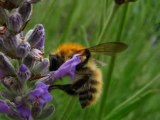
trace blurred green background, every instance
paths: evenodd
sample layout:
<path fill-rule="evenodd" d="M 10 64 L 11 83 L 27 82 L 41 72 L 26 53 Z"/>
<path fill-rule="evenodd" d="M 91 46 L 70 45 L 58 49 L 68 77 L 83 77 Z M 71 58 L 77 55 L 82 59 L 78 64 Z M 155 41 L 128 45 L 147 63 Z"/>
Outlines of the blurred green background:
<path fill-rule="evenodd" d="M 70 96 L 61 91 L 56 90 L 52 92 L 54 97 L 53 101 L 56 111 L 48 120 L 125 120 L 160 120 L 160 107 L 159 103 L 160 99 L 160 30 L 160 1 L 156 0 L 138 0 L 134 2 L 127 3 L 119 6 L 115 4 L 114 0 L 45 0 L 34 5 L 33 14 L 29 23 L 27 26 L 26 31 L 34 27 L 36 24 L 41 23 L 45 26 L 46 36 L 45 53 L 46 57 L 57 48 L 58 45 L 67 42 L 75 42 L 80 43 L 88 47 L 93 45 L 110 41 L 120 41 L 125 43 L 128 45 L 128 49 L 122 53 L 118 54 L 116 57 L 98 56 L 99 59 L 108 65 L 101 67 L 103 74 L 103 93 L 98 102 L 94 105 L 85 109 L 81 109 L 78 99 Z M 60 83 L 66 82 L 70 79 L 66 78 L 66 80 L 61 80 Z"/>

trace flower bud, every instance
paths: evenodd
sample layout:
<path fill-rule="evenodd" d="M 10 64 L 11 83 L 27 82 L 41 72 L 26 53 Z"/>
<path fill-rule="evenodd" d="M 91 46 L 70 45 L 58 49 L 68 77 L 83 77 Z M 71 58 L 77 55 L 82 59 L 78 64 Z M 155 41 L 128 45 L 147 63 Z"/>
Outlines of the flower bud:
<path fill-rule="evenodd" d="M 20 32 L 20 31 L 22 28 L 23 23 L 22 20 L 21 15 L 17 12 L 11 12 L 13 13 L 9 14 L 7 22 L 7 27 L 9 30 L 10 31 L 14 33 L 16 33 Z"/>
<path fill-rule="evenodd" d="M 5 50 L 3 39 L 4 38 L 0 37 L 0 50 L 4 52 Z"/>
<path fill-rule="evenodd" d="M 5 23 L 6 13 L 4 9 L 0 7 L 0 25 L 4 25 Z"/>
<path fill-rule="evenodd" d="M 45 39 L 45 35 L 43 35 L 40 40 L 36 45 L 35 48 L 36 48 L 42 51 L 44 50 Z"/>
<path fill-rule="evenodd" d="M 24 58 L 23 62 L 28 68 L 32 69 L 35 63 L 35 61 L 34 57 L 29 54 Z"/>
<path fill-rule="evenodd" d="M 3 72 L 4 70 L 7 75 L 11 75 L 15 74 L 15 71 L 13 66 L 7 57 L 1 52 L 0 53 L 0 68 L 1 70 L 2 68 Z"/>
<path fill-rule="evenodd" d="M 25 64 L 22 64 L 19 68 L 18 72 L 18 76 L 17 74 L 19 80 L 22 84 L 31 77 L 31 73 L 28 68 Z"/>
<path fill-rule="evenodd" d="M 35 73 L 39 73 L 42 74 L 47 72 L 48 71 L 49 61 L 48 59 L 44 59 L 43 61 L 38 63 L 38 64 L 35 65 L 34 70 Z"/>
<path fill-rule="evenodd" d="M 18 44 L 18 41 L 15 35 L 12 35 L 12 34 L 8 32 L 8 34 L 7 32 L 5 36 L 4 40 L 5 38 L 4 43 L 4 47 L 9 51 L 13 53 L 11 54 L 15 54 L 12 52 L 15 52 L 17 48 Z"/>
<path fill-rule="evenodd" d="M 27 56 L 31 48 L 29 43 L 25 41 L 20 41 L 22 42 L 18 45 L 17 50 L 17 56 L 21 58 L 23 58 Z"/>
<path fill-rule="evenodd" d="M 24 3 L 24 0 L 8 0 L 13 2 L 12 3 L 16 6 L 19 6 L 23 1 Z"/>
<path fill-rule="evenodd" d="M 41 39 L 44 35 L 44 28 L 42 24 L 37 24 L 39 25 L 36 25 L 33 31 L 28 38 L 28 36 L 27 35 L 28 39 L 27 39 L 29 43 L 30 43 L 32 47 L 36 47 L 35 46 Z"/>
<path fill-rule="evenodd" d="M 37 61 L 42 61 L 43 59 L 43 52 L 37 49 L 32 49 L 30 53 L 31 56 Z"/>
<path fill-rule="evenodd" d="M 19 7 L 14 4 L 14 2 L 13 4 L 11 0 L 0 0 L 0 7 L 10 10 L 14 8 L 15 8 Z M 14 1 L 16 0 L 12 0 Z"/>
<path fill-rule="evenodd" d="M 21 16 L 24 23 L 28 21 L 30 18 L 32 11 L 32 5 L 28 2 L 27 1 L 25 2 L 20 6 L 19 10 L 18 10 Z"/>
<path fill-rule="evenodd" d="M 0 80 L 4 78 L 6 76 L 5 72 L 1 69 L 0 70 Z"/>

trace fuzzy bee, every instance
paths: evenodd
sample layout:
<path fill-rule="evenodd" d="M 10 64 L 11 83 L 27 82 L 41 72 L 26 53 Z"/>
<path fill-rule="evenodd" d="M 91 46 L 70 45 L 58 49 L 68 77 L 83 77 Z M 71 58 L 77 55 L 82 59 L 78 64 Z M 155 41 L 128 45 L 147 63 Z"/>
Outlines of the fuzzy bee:
<path fill-rule="evenodd" d="M 68 94 L 71 95 L 77 96 L 79 97 L 79 101 L 81 105 L 82 108 L 84 108 L 96 102 L 98 99 L 101 93 L 102 89 L 102 74 L 99 68 L 98 69 L 95 61 L 91 53 L 93 52 L 101 54 L 110 55 L 110 56 L 120 52 L 126 49 L 127 47 L 127 45 L 123 43 L 119 42 L 107 42 L 109 43 L 104 43 L 94 46 L 87 48 L 79 44 L 73 43 L 66 43 L 61 45 L 54 53 L 49 56 L 50 61 L 50 65 L 49 69 L 50 71 L 54 71 L 58 69 L 65 61 L 71 58 L 75 54 L 80 54 L 82 55 L 81 59 L 81 63 L 79 63 L 76 67 L 76 76 L 72 83 L 71 84 L 55 85 L 55 84 L 50 86 L 50 89 L 58 89 L 62 90 Z"/>

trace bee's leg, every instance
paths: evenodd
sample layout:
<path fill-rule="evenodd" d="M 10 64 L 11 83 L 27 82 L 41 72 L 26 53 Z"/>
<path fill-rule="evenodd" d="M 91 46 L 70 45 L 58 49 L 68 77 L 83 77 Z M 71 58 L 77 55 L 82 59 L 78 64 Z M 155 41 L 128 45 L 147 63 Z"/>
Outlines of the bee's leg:
<path fill-rule="evenodd" d="M 91 56 L 91 54 L 89 50 L 87 49 L 85 49 L 84 53 L 82 53 L 86 55 L 86 59 L 82 62 L 76 66 L 76 70 L 81 70 L 79 69 L 83 68 L 83 66 L 87 64 L 89 59 Z"/>
<path fill-rule="evenodd" d="M 49 86 L 49 90 L 58 89 L 62 90 L 68 94 L 71 95 L 77 95 L 78 93 L 77 92 L 79 88 L 80 88 L 85 84 L 89 77 L 87 74 L 85 77 L 84 75 L 84 77 L 80 79 L 76 82 L 72 84 L 57 85 L 53 85 Z"/>
<path fill-rule="evenodd" d="M 72 84 L 66 84 L 64 85 L 51 85 L 49 88 L 49 90 L 58 89 L 63 90 L 65 92 L 70 95 L 76 95 L 77 94 L 75 89 L 73 89 Z"/>

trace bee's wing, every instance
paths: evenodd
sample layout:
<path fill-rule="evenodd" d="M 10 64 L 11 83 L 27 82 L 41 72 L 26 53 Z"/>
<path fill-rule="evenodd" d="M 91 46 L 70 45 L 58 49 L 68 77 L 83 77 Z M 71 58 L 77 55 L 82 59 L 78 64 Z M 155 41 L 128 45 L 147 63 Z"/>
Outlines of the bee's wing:
<path fill-rule="evenodd" d="M 113 55 L 120 52 L 124 51 L 127 47 L 127 45 L 123 43 L 119 42 L 107 42 L 109 43 L 105 43 L 99 44 L 95 46 L 88 48 L 87 48 L 90 52 L 94 52 L 103 54 L 108 55 Z"/>
<path fill-rule="evenodd" d="M 107 64 L 107 63 L 104 62 L 100 60 L 98 60 L 94 58 L 93 59 L 97 66 L 103 67 L 108 65 Z"/>

